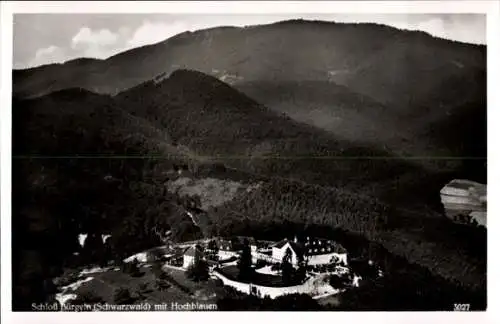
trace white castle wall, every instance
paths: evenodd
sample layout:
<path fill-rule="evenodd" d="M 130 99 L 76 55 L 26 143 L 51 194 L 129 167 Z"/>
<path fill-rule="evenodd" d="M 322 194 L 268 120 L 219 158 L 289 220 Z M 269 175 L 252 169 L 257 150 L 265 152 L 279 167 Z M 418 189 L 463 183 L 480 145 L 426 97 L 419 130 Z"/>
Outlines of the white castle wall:
<path fill-rule="evenodd" d="M 239 291 L 247 294 L 251 294 L 251 287 L 255 287 L 257 294 L 264 298 L 267 294 L 272 299 L 288 294 L 301 293 L 312 295 L 320 295 L 337 293 L 340 290 L 333 289 L 330 285 L 323 283 L 324 276 L 315 276 L 308 279 L 303 284 L 294 286 L 282 287 L 271 287 L 245 283 L 240 282 L 229 279 L 222 274 L 214 270 L 213 275 L 222 280 L 224 284 L 232 287 Z"/>

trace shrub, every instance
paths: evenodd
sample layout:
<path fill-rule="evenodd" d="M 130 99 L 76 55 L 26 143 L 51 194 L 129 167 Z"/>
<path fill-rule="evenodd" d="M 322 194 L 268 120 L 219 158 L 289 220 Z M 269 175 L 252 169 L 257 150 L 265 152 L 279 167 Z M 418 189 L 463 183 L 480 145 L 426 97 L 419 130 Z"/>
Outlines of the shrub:
<path fill-rule="evenodd" d="M 159 291 L 165 290 L 171 287 L 171 283 L 170 285 L 165 279 L 157 279 L 155 283 L 158 290 L 161 290 Z"/>
<path fill-rule="evenodd" d="M 271 270 L 276 271 L 280 271 L 281 269 L 281 268 L 280 264 L 276 263 L 271 266 Z"/>
<path fill-rule="evenodd" d="M 264 267 L 268 265 L 268 262 L 264 260 L 258 259 L 256 263 L 256 267 L 255 265 L 256 268 L 260 268 Z"/>
<path fill-rule="evenodd" d="M 190 279 L 194 281 L 204 281 L 208 280 L 209 276 L 208 263 L 204 260 L 199 260 L 193 264 L 188 268 L 186 272 L 186 276 Z"/>
<path fill-rule="evenodd" d="M 346 275 L 341 276 L 337 275 L 332 275 L 331 277 L 330 275 L 329 283 L 333 288 L 338 289 L 343 289 L 349 286 L 350 280 L 348 276 Z"/>
<path fill-rule="evenodd" d="M 115 303 L 118 304 L 128 304 L 133 302 L 133 298 L 131 296 L 130 291 L 126 288 L 120 288 L 115 292 L 114 299 Z"/>
<path fill-rule="evenodd" d="M 134 260 L 128 263 L 125 263 L 123 266 L 123 271 L 133 277 L 139 277 L 143 275 L 144 274 L 139 268 L 137 259 L 134 259 Z"/>
<path fill-rule="evenodd" d="M 139 291 L 143 292 L 148 290 L 149 286 L 150 285 L 146 282 L 147 283 L 143 283 L 139 284 L 138 289 Z"/>
<path fill-rule="evenodd" d="M 78 295 L 76 299 L 70 301 L 70 304 L 74 305 L 87 304 L 92 304 L 101 303 L 104 301 L 101 297 L 94 293 L 89 291 L 86 291 L 79 295 Z"/>

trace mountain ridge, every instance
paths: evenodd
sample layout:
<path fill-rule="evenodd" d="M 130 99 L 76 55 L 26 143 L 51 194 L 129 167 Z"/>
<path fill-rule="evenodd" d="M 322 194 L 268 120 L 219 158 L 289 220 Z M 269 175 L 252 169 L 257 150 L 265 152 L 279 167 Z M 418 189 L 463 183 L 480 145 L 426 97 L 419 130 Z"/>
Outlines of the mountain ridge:
<path fill-rule="evenodd" d="M 335 26 L 340 26 L 348 28 L 353 28 L 357 27 L 364 28 L 368 31 L 370 27 L 377 29 L 381 32 L 385 31 L 389 35 L 397 34 L 397 32 L 402 33 L 399 35 L 418 35 L 423 33 L 427 39 L 441 44 L 445 43 L 452 46 L 462 46 L 468 48 L 480 48 L 483 52 L 485 49 L 485 45 L 481 45 L 457 42 L 455 41 L 438 38 L 423 32 L 417 31 L 401 30 L 397 28 L 379 24 L 367 23 L 361 23 L 357 24 L 315 21 L 308 21 L 298 20 L 303 22 L 303 24 L 297 24 L 297 21 L 292 20 L 290 21 L 285 21 L 268 24 L 248 26 L 246 27 L 229 27 L 230 31 L 233 32 L 262 30 L 268 28 L 285 26 L 313 26 L 317 25 L 330 27 Z M 194 38 L 207 34 L 209 38 L 211 32 L 216 33 L 216 34 L 227 29 L 228 27 L 215 27 L 213 28 L 203 29 L 192 32 L 188 32 L 179 34 L 162 41 L 127 50 L 111 56 L 103 60 L 94 59 L 99 62 L 109 62 L 122 57 L 135 51 L 141 51 L 165 45 L 180 38 L 185 38 L 185 36 L 194 36 Z M 66 64 L 75 60 L 71 60 L 67 62 L 59 64 L 51 64 L 56 66 Z M 40 65 L 40 67 L 30 68 L 30 70 L 45 67 Z M 23 70 L 14 70 L 14 74 L 15 74 Z M 150 79 L 155 75 L 150 75 L 149 79 Z"/>
<path fill-rule="evenodd" d="M 108 60 L 118 55 L 144 47 L 153 46 L 168 41 L 169 39 L 186 33 L 189 34 L 200 32 L 215 30 L 232 29 L 243 29 L 256 28 L 264 26 L 295 24 L 301 24 L 299 23 L 307 24 L 309 23 L 313 24 L 336 25 L 362 25 L 393 29 L 404 32 L 419 33 L 423 34 L 427 37 L 439 40 L 443 40 L 457 44 L 472 46 L 485 47 L 485 44 L 466 42 L 432 35 L 428 32 L 419 30 L 406 29 L 379 23 L 368 23 L 370 22 L 356 23 L 329 21 L 310 19 L 291 19 L 287 20 L 279 21 L 272 23 L 268 23 L 252 25 L 248 25 L 240 27 L 236 26 L 221 26 L 205 28 L 181 33 L 157 42 L 140 46 L 117 53 L 103 59 L 88 57 L 80 57 L 57 63 L 44 64 L 32 67 L 22 68 L 17 68 L 13 69 L 14 72 L 40 68 L 53 65 L 63 65 L 78 60 L 90 60 L 103 61 Z"/>

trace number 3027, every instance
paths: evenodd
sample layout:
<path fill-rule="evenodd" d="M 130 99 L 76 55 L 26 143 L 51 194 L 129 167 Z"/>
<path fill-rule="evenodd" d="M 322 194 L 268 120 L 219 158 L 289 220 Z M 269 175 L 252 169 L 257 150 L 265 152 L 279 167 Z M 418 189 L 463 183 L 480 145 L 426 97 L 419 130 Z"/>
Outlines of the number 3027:
<path fill-rule="evenodd" d="M 458 303 L 454 304 L 454 311 L 469 311 L 470 309 L 470 304 L 456 304 Z"/>

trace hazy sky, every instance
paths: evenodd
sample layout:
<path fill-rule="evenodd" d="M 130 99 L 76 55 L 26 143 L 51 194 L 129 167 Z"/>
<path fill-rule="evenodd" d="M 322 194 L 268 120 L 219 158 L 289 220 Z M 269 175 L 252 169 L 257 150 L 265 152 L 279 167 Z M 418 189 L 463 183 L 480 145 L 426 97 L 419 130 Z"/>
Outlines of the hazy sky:
<path fill-rule="evenodd" d="M 14 68 L 23 68 L 64 61 L 79 57 L 105 58 L 131 48 L 158 42 L 182 32 L 218 26 L 240 26 L 269 23 L 289 19 L 297 18 L 344 22 L 376 22 L 400 28 L 425 31 L 435 36 L 464 42 L 486 44 L 486 15 L 480 14 L 323 14 L 244 15 L 238 14 L 214 15 L 190 14 L 15 14 L 14 19 L 14 39 L 13 44 Z"/>

